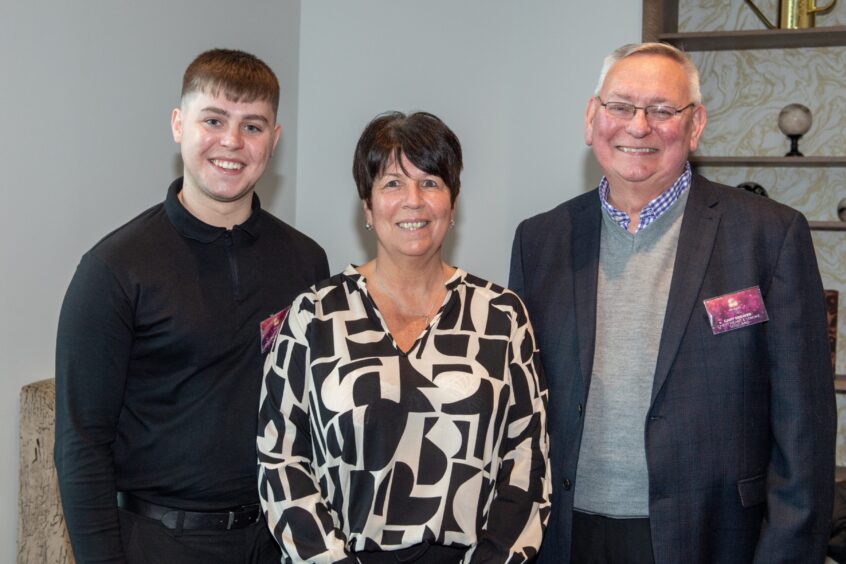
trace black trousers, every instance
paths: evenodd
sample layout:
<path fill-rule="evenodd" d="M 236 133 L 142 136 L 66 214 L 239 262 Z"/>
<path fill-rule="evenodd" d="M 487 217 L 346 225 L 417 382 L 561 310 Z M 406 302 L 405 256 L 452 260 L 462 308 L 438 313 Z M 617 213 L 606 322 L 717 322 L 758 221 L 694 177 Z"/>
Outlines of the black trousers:
<path fill-rule="evenodd" d="M 122 543 L 128 564 L 280 564 L 281 552 L 270 532 L 264 518 L 249 527 L 231 530 L 184 530 L 179 534 L 156 521 L 119 509 Z"/>
<path fill-rule="evenodd" d="M 434 544 L 420 544 L 396 551 L 358 552 L 354 554 L 362 564 L 395 564 L 399 563 L 430 564 L 447 564 L 460 563 L 468 549 L 464 548 L 445 546 Z"/>
<path fill-rule="evenodd" d="M 585 513 L 573 510 L 573 519 L 571 558 L 572 564 L 654 564 L 649 522 L 649 518 L 618 519 Z"/>

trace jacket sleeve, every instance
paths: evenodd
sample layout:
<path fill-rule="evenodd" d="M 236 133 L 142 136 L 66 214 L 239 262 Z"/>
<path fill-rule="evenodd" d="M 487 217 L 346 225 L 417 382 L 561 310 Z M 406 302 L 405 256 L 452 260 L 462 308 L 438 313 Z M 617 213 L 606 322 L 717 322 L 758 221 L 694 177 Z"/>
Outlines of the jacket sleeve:
<path fill-rule="evenodd" d="M 507 407 L 504 434 L 500 450 L 500 464 L 491 505 L 477 543 L 465 557 L 465 561 L 484 563 L 498 562 L 505 563 L 530 561 L 537 555 L 550 511 L 550 472 L 548 460 L 548 440 L 546 422 L 547 388 L 537 352 L 533 332 L 523 305 L 514 294 L 515 320 L 508 348 L 508 373 L 506 377 L 510 384 L 512 394 Z"/>
<path fill-rule="evenodd" d="M 775 272 L 765 299 L 768 308 L 767 341 L 770 376 L 770 423 L 773 441 L 766 481 L 767 514 L 756 549 L 755 562 L 822 562 L 829 536 L 833 502 L 836 413 L 823 291 L 808 225 L 803 216 L 797 213 L 788 228 L 778 258 Z"/>
<path fill-rule="evenodd" d="M 260 401 L 257 444 L 259 460 L 259 491 L 261 504 L 271 531 L 282 550 L 286 562 L 306 562 L 321 563 L 358 561 L 346 550 L 346 539 L 338 524 L 338 518 L 323 499 L 316 476 L 312 470 L 313 458 L 309 406 L 310 356 L 309 346 L 305 335 L 311 315 L 307 310 L 313 307 L 306 295 L 295 301 L 280 329 L 275 342 L 265 361 L 265 372 Z"/>
<path fill-rule="evenodd" d="M 523 270 L 522 243 L 523 223 L 521 223 L 516 230 L 512 245 L 508 285 L 508 288 L 515 292 L 518 296 L 523 297 L 525 288 Z"/>
<path fill-rule="evenodd" d="M 59 319 L 56 354 L 56 429 L 54 453 L 64 513 L 76 561 L 82 563 L 120 563 L 125 561 L 121 542 L 116 496 L 115 472 L 112 448 L 121 407 L 128 363 L 133 337 L 133 311 L 130 301 L 110 270 L 93 255 L 87 254 L 82 259 L 66 293 Z"/>

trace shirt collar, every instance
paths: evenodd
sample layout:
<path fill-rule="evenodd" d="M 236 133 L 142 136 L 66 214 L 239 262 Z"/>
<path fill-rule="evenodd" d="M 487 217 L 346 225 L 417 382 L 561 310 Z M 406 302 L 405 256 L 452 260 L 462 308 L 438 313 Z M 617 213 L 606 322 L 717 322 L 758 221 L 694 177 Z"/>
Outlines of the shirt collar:
<path fill-rule="evenodd" d="M 684 170 L 678 179 L 665 191 L 645 205 L 640 213 L 640 221 L 636 232 L 640 232 L 666 212 L 679 198 L 684 191 L 689 188 L 692 176 L 690 163 L 686 161 Z M 613 207 L 608 198 L 610 186 L 604 175 L 598 187 L 599 196 L 602 208 L 622 229 L 627 230 L 631 220 L 627 213 Z"/>
<path fill-rule="evenodd" d="M 165 202 L 165 210 L 171 222 L 183 236 L 205 243 L 210 243 L 216 240 L 227 232 L 226 228 L 208 225 L 197 218 L 188 211 L 177 198 L 183 186 L 183 178 L 177 178 L 169 186 Z M 251 206 L 252 213 L 243 223 L 233 227 L 233 231 L 242 231 L 254 239 L 259 236 L 262 214 L 257 213 L 261 208 L 259 197 L 253 192 Z"/>

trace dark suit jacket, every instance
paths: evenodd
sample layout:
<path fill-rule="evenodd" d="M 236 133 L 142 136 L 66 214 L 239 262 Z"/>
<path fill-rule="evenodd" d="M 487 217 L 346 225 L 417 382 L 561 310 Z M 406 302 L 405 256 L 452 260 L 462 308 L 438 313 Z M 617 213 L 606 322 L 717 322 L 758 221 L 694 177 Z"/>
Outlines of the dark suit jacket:
<path fill-rule="evenodd" d="M 823 292 L 808 225 L 802 214 L 779 203 L 694 176 L 683 218 L 645 430 L 651 535 L 656 563 L 822 562 L 832 517 L 836 412 Z M 539 562 L 570 562 L 570 538 L 575 477 L 594 352 L 597 277 L 602 217 L 596 189 L 520 224 L 514 238 L 509 285 L 525 300 L 536 334 L 549 385 L 549 427 L 553 484 L 552 511 Z M 702 300 L 758 285 L 770 321 L 714 336 Z"/>

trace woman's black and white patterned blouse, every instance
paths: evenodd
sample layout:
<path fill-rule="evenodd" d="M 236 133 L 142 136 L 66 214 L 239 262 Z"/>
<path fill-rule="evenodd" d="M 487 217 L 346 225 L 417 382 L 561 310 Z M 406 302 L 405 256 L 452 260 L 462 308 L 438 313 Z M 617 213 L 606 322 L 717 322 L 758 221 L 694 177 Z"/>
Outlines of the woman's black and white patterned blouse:
<path fill-rule="evenodd" d="M 472 547 L 464 561 L 493 562 L 522 562 L 536 554 L 549 513 L 549 476 L 546 425 L 546 386 L 535 350 L 535 339 L 523 305 L 515 294 L 457 269 L 446 285 L 448 292 L 441 308 L 407 354 L 398 349 L 367 291 L 365 279 L 352 267 L 296 298 L 266 361 L 259 419 L 260 497 L 270 527 L 289 562 L 355 562 L 353 552 L 398 549 L 425 542 Z"/>

